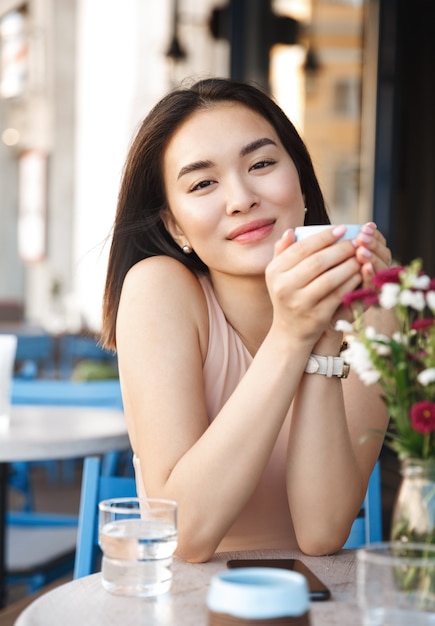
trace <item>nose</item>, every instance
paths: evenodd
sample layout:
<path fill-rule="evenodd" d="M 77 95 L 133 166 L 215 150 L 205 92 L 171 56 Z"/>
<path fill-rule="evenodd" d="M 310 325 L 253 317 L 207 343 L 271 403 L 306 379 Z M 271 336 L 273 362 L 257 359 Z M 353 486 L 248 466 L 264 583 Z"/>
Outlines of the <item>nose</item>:
<path fill-rule="evenodd" d="M 228 215 L 239 213 L 248 213 L 258 202 L 258 198 L 252 188 L 247 181 L 240 177 L 235 177 L 230 181 L 228 182 L 227 195 L 226 211 Z"/>

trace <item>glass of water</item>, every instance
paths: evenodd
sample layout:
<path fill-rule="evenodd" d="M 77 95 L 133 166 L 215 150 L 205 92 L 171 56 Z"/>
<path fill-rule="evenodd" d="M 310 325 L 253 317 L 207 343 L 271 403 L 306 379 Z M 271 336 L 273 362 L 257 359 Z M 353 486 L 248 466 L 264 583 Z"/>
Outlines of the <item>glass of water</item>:
<path fill-rule="evenodd" d="M 358 602 L 362 614 L 364 626 L 435 626 L 435 545 L 398 542 L 384 542 L 365 546 L 357 551 L 357 584 Z"/>
<path fill-rule="evenodd" d="M 103 553 L 102 564 L 102 583 L 104 588 L 115 594 L 146 597 L 164 593 L 170 589 L 172 581 L 172 558 L 177 545 L 177 503 L 171 499 L 135 498 L 119 498 L 104 500 L 99 503 L 99 544 Z"/>

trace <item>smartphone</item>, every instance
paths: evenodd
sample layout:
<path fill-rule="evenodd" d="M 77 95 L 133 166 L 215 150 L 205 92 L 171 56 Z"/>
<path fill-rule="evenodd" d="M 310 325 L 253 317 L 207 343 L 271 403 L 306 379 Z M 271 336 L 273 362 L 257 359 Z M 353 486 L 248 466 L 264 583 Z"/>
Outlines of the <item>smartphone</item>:
<path fill-rule="evenodd" d="M 251 567 L 273 567 L 287 569 L 297 572 L 305 576 L 308 584 L 310 599 L 314 601 L 321 601 L 328 600 L 331 596 L 330 590 L 326 586 L 301 560 L 295 559 L 235 559 L 227 562 L 228 568 Z"/>

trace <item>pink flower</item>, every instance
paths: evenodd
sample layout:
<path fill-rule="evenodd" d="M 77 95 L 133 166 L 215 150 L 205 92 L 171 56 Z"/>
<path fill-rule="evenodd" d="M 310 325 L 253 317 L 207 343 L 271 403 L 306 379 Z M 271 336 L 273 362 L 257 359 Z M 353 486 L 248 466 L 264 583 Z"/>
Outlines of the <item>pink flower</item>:
<path fill-rule="evenodd" d="M 424 319 L 419 319 L 414 321 L 412 324 L 411 328 L 414 330 L 421 330 L 435 325 L 435 319 L 433 318 L 422 318 Z"/>
<path fill-rule="evenodd" d="M 435 431 L 435 403 L 428 401 L 422 401 L 413 405 L 410 410 L 411 426 L 417 431 L 423 434 L 427 434 Z"/>
<path fill-rule="evenodd" d="M 406 268 L 399 266 L 384 270 L 380 270 L 373 276 L 372 282 L 375 287 L 380 288 L 386 283 L 400 283 L 400 275 L 404 270 Z"/>
<path fill-rule="evenodd" d="M 343 306 L 349 306 L 356 302 L 360 302 L 367 307 L 370 306 L 377 305 L 379 301 L 377 293 L 373 289 L 364 288 L 362 289 L 357 289 L 344 295 L 342 299 Z"/>

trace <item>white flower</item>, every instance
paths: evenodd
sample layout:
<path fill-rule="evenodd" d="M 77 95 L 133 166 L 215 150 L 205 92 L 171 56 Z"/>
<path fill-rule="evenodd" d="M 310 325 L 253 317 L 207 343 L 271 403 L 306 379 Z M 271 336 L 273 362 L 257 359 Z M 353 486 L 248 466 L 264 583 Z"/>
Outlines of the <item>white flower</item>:
<path fill-rule="evenodd" d="M 335 328 L 336 331 L 345 332 L 353 332 L 353 326 L 351 323 L 346 320 L 341 319 L 336 321 Z"/>
<path fill-rule="evenodd" d="M 399 300 L 401 305 L 410 307 L 418 311 L 422 311 L 426 305 L 424 294 L 420 291 L 413 291 L 405 289 L 399 294 Z"/>
<path fill-rule="evenodd" d="M 341 353 L 346 362 L 350 364 L 362 382 L 366 385 L 370 385 L 376 382 L 380 379 L 380 373 L 375 369 L 371 360 L 369 352 L 365 346 L 353 337 L 349 337 L 349 347 Z"/>
<path fill-rule="evenodd" d="M 417 379 L 420 384 L 424 386 L 428 385 L 430 383 L 435 382 L 435 368 L 427 368 L 419 373 L 417 376 Z"/>
<path fill-rule="evenodd" d="M 409 340 L 408 336 L 403 334 L 400 332 L 394 332 L 392 336 L 392 338 L 397 344 L 401 344 L 405 346 L 409 346 Z"/>
<path fill-rule="evenodd" d="M 429 276 L 424 274 L 424 275 L 414 277 L 411 282 L 411 286 L 415 289 L 420 289 L 424 290 L 428 289 L 430 282 L 430 278 Z"/>
<path fill-rule="evenodd" d="M 377 336 L 377 334 L 375 328 L 372 326 L 367 326 L 365 330 L 365 334 L 368 339 L 371 340 L 375 340 Z"/>
<path fill-rule="evenodd" d="M 391 348 L 389 344 L 380 343 L 376 343 L 373 347 L 378 355 L 383 356 L 390 356 L 391 354 Z"/>
<path fill-rule="evenodd" d="M 373 367 L 368 350 L 363 344 L 353 338 L 349 338 L 350 340 L 348 348 L 341 353 L 342 357 L 354 368 L 357 373 L 372 369 Z"/>
<path fill-rule="evenodd" d="M 386 335 L 381 333 L 379 333 L 376 338 L 378 342 L 384 343 L 388 343 L 390 342 L 390 338 Z"/>
<path fill-rule="evenodd" d="M 379 296 L 379 302 L 381 307 L 386 309 L 390 309 L 394 307 L 398 304 L 398 300 L 400 289 L 400 285 L 393 283 L 385 283 L 381 288 Z"/>
<path fill-rule="evenodd" d="M 435 313 L 435 291 L 430 291 L 426 293 L 426 300 L 428 305 L 431 310 Z"/>
<path fill-rule="evenodd" d="M 365 330 L 365 334 L 368 339 L 372 342 L 388 342 L 389 340 L 388 336 L 384 334 L 378 333 L 374 327 L 372 326 L 367 326 Z"/>
<path fill-rule="evenodd" d="M 365 330 L 365 334 L 371 343 L 374 349 L 379 355 L 383 356 L 387 356 L 391 354 L 391 349 L 389 344 L 390 340 L 386 335 L 377 332 L 373 326 L 368 326 Z"/>
<path fill-rule="evenodd" d="M 361 381 L 367 386 L 368 386 L 375 383 L 380 379 L 381 375 L 379 371 L 375 370 L 367 370 L 365 371 L 358 374 L 358 375 Z"/>

